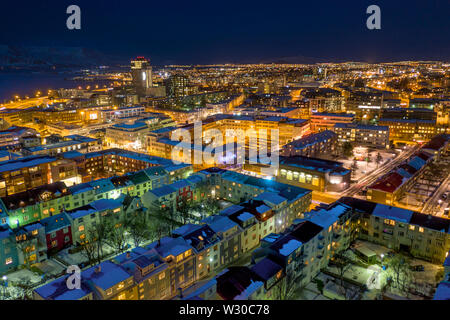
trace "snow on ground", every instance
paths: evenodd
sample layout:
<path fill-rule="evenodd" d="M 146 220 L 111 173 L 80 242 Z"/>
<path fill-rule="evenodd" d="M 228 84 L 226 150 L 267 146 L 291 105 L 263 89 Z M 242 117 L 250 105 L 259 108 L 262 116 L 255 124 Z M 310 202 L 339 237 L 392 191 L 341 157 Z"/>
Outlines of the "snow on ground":
<path fill-rule="evenodd" d="M 371 163 L 367 163 L 367 161 L 357 161 L 358 168 L 355 172 L 352 179 L 354 180 L 358 180 L 373 171 L 377 169 L 376 158 L 379 152 L 383 159 L 381 163 L 379 163 L 378 167 L 380 167 L 388 161 L 392 160 L 395 157 L 393 153 L 387 151 L 381 150 L 383 151 L 374 151 L 370 152 Z M 354 161 L 352 156 L 348 160 L 347 158 L 341 159 L 337 159 L 337 161 L 343 163 L 345 167 L 350 169 Z M 367 152 L 363 151 L 359 151 L 355 147 L 355 156 L 359 159 L 367 157 Z"/>

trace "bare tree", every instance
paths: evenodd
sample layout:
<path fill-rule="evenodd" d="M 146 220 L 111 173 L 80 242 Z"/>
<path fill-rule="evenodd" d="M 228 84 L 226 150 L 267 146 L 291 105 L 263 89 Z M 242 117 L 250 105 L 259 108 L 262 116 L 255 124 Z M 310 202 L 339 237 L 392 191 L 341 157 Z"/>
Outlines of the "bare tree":
<path fill-rule="evenodd" d="M 19 240 L 17 242 L 17 247 L 22 255 L 23 256 L 24 264 L 25 268 L 30 269 L 31 265 L 31 263 L 29 254 L 31 250 L 31 249 L 34 245 L 33 241 L 35 238 L 30 237 L 26 234 L 22 234 L 24 235 L 19 236 Z"/>
<path fill-rule="evenodd" d="M 135 247 L 137 247 L 143 243 L 143 242 L 152 238 L 152 231 L 149 219 L 145 213 L 140 210 L 136 210 L 138 211 L 133 212 L 127 225 L 127 229 L 133 241 Z"/>
<path fill-rule="evenodd" d="M 81 245 L 82 248 L 81 253 L 87 260 L 88 265 L 91 265 L 96 263 L 100 261 L 100 257 L 98 255 L 99 250 L 98 249 L 98 242 L 93 238 L 89 236 L 88 237 Z M 92 233 L 88 232 L 86 233 L 89 235 Z"/>
<path fill-rule="evenodd" d="M 173 209 L 166 206 L 156 201 L 149 210 L 149 214 L 153 219 L 155 223 L 159 223 L 162 232 L 169 234 L 176 228 L 184 224 L 180 223 L 182 222 L 177 221 Z"/>
<path fill-rule="evenodd" d="M 192 202 L 188 201 L 188 199 L 184 198 L 183 198 L 181 203 L 179 204 L 177 208 L 177 212 L 179 213 L 179 218 L 181 219 L 181 223 L 184 224 L 188 223 L 189 219 L 190 219 L 191 213 L 194 207 L 193 208 Z"/>
<path fill-rule="evenodd" d="M 289 272 L 275 284 L 272 288 L 272 294 L 271 298 L 274 300 L 289 300 L 293 299 L 296 292 L 298 288 L 298 279 L 293 271 Z"/>
<path fill-rule="evenodd" d="M 339 282 L 339 290 L 342 295 L 347 299 L 348 297 L 348 286 L 345 281 L 345 275 L 348 271 L 352 269 L 352 264 L 348 262 L 346 258 L 339 254 L 335 256 L 333 263 L 337 270 Z"/>
<path fill-rule="evenodd" d="M 393 281 L 398 289 L 404 292 L 407 290 L 407 285 L 411 279 L 410 265 L 409 260 L 405 257 L 399 255 L 395 255 L 387 260 L 387 265 L 393 274 Z"/>
<path fill-rule="evenodd" d="M 380 164 L 381 164 L 383 160 L 383 158 L 379 152 L 378 152 L 375 159 L 375 162 L 377 166 L 378 169 L 379 165 Z"/>
<path fill-rule="evenodd" d="M 98 262 L 100 263 L 104 255 L 103 250 L 104 245 L 109 234 L 112 228 L 112 226 L 108 221 L 106 217 L 100 217 L 100 219 L 99 223 L 94 224 L 88 231 L 87 233 L 89 234 L 91 239 L 95 242 L 96 242 L 97 256 Z"/>
<path fill-rule="evenodd" d="M 105 242 L 116 251 L 120 253 L 122 253 L 125 251 L 127 244 L 125 233 L 127 229 L 128 225 L 128 221 L 124 218 L 123 218 L 110 228 L 106 238 L 105 237 Z"/>

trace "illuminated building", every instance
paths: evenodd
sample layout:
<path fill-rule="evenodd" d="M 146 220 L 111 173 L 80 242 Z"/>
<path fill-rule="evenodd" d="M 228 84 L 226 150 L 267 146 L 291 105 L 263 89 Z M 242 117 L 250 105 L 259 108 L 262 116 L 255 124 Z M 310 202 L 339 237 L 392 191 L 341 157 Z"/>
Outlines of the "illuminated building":
<path fill-rule="evenodd" d="M 143 148 L 145 144 L 145 136 L 149 133 L 150 129 L 145 122 L 137 121 L 133 123 L 126 123 L 116 124 L 106 129 L 106 133 L 105 140 L 106 144 L 111 147 L 128 148 L 132 148 L 136 150 L 139 150 Z"/>
<path fill-rule="evenodd" d="M 389 126 L 379 126 L 365 125 L 353 123 L 338 123 L 334 125 L 334 130 L 338 136 L 338 140 L 340 143 L 349 142 L 354 143 L 365 146 L 377 148 L 389 148 Z"/>
<path fill-rule="evenodd" d="M 153 84 L 152 68 L 149 60 L 143 57 L 139 57 L 131 61 L 131 71 L 133 83 L 137 91 L 141 95 L 145 95 L 148 89 L 152 88 Z"/>
<path fill-rule="evenodd" d="M 338 162 L 302 156 L 293 156 L 289 157 L 280 157 L 279 162 L 279 167 L 276 176 L 277 181 L 282 183 L 289 184 L 312 190 L 323 191 L 339 192 L 345 190 L 350 186 L 351 170 L 344 168 L 342 163 Z"/>
<path fill-rule="evenodd" d="M 326 130 L 318 133 L 314 133 L 303 137 L 299 139 L 289 143 L 284 146 L 280 152 L 280 155 L 288 157 L 298 155 L 312 157 L 319 157 L 319 159 L 321 155 L 328 155 L 335 154 L 337 146 L 337 134 L 330 130 Z"/>
<path fill-rule="evenodd" d="M 98 117 L 104 121 L 112 121 L 119 118 L 133 117 L 138 116 L 145 112 L 145 108 L 141 106 L 135 106 L 133 107 L 124 107 L 115 109 L 111 109 L 101 110 L 100 113 L 100 117 Z"/>
<path fill-rule="evenodd" d="M 37 132 L 37 131 L 31 128 L 21 127 L 17 127 L 13 126 L 5 130 L 0 131 L 0 146 L 14 145 L 17 144 L 21 143 L 23 138 L 29 136 L 36 136 Z"/>
<path fill-rule="evenodd" d="M 58 181 L 64 181 L 71 184 L 80 182 L 75 162 L 67 159 L 58 159 L 54 157 L 46 156 L 32 156 L 15 160 L 0 162 L 0 195 L 2 197 L 15 194 L 50 183 Z"/>
<path fill-rule="evenodd" d="M 77 135 L 64 136 L 63 141 L 55 143 L 45 143 L 42 145 L 33 147 L 25 148 L 22 151 L 24 155 L 48 155 L 53 156 L 67 152 L 76 151 L 82 153 L 86 153 L 91 152 L 98 151 L 102 149 L 102 143 L 100 139 L 96 139 L 88 137 Z"/>
<path fill-rule="evenodd" d="M 189 79 L 185 76 L 177 74 L 171 76 L 166 80 L 165 84 L 166 88 L 167 96 L 171 98 L 180 98 L 188 95 L 191 94 L 189 87 Z"/>
<path fill-rule="evenodd" d="M 310 119 L 311 131 L 316 132 L 327 130 L 333 130 L 336 123 L 352 123 L 355 119 L 355 115 L 351 114 L 341 113 L 312 113 Z"/>
<path fill-rule="evenodd" d="M 436 120 L 405 119 L 397 119 L 381 118 L 378 123 L 381 126 L 385 126 L 389 127 L 389 139 L 395 142 L 404 142 L 408 143 L 413 142 L 422 142 L 430 139 L 440 131 L 436 126 Z"/>

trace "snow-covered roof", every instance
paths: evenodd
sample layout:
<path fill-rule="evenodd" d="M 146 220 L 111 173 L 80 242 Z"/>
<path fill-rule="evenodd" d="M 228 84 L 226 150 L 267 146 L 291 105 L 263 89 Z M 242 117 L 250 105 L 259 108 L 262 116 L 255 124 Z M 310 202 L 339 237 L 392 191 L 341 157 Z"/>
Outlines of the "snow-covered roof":
<path fill-rule="evenodd" d="M 263 286 L 263 282 L 261 281 L 254 281 L 252 280 L 249 286 L 243 291 L 239 294 L 240 295 L 235 296 L 234 300 L 247 300 L 249 296 L 250 296 L 257 290 Z"/>
<path fill-rule="evenodd" d="M 390 219 L 406 223 L 409 223 L 413 214 L 413 211 L 400 208 L 396 207 L 389 206 L 381 204 L 377 204 L 372 214 L 379 217 L 383 218 Z"/>
<path fill-rule="evenodd" d="M 246 212 L 241 213 L 237 218 L 238 219 L 241 221 L 247 221 L 253 218 L 254 218 L 254 214 L 253 216 L 251 213 L 244 211 Z"/>

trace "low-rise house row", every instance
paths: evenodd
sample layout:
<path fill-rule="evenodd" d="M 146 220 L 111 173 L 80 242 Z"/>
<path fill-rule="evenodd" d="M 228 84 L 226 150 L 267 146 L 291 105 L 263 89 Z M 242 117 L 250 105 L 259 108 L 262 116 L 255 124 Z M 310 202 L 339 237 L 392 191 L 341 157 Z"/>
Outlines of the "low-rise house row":
<path fill-rule="evenodd" d="M 424 145 L 404 163 L 401 164 L 380 178 L 368 187 L 367 192 L 367 199 L 374 202 L 390 205 L 395 205 L 396 202 L 405 195 L 410 188 L 417 180 L 426 167 L 429 164 L 439 159 L 444 155 L 448 154 L 450 142 L 450 135 L 446 134 L 441 134 L 431 139 L 428 143 Z"/>
<path fill-rule="evenodd" d="M 133 276 L 138 295 L 133 299 L 170 299 L 194 285 L 200 280 L 211 275 L 224 266 L 238 259 L 242 255 L 255 248 L 263 237 L 276 230 L 282 231 L 290 219 L 280 220 L 279 227 L 275 228 L 277 217 L 286 214 L 294 219 L 303 216 L 304 211 L 295 211 L 309 207 L 311 200 L 309 191 L 298 188 L 296 196 L 293 191 L 288 191 L 289 198 L 285 198 L 278 194 L 279 190 L 275 188 L 267 188 L 270 192 L 264 192 L 257 195 L 257 199 L 252 199 L 225 209 L 218 215 L 207 217 L 198 224 L 187 224 L 174 230 L 170 237 L 164 237 L 144 247 L 139 247 L 114 258 L 110 261 Z M 73 297 L 103 299 L 104 296 L 96 294 L 97 290 L 90 295 L 82 293 Z M 37 298 L 54 299 L 51 295 L 45 295 L 46 289 L 36 290 Z M 250 215 L 253 219 L 251 225 L 252 229 L 246 229 L 245 222 Z M 277 188 L 284 191 L 287 186 L 276 183 Z M 252 244 L 245 245 L 247 239 L 252 239 Z M 230 208 L 239 209 L 241 212 L 233 212 Z M 264 186 L 263 178 L 261 184 L 260 189 Z M 45 285 L 51 287 L 52 283 Z"/>

